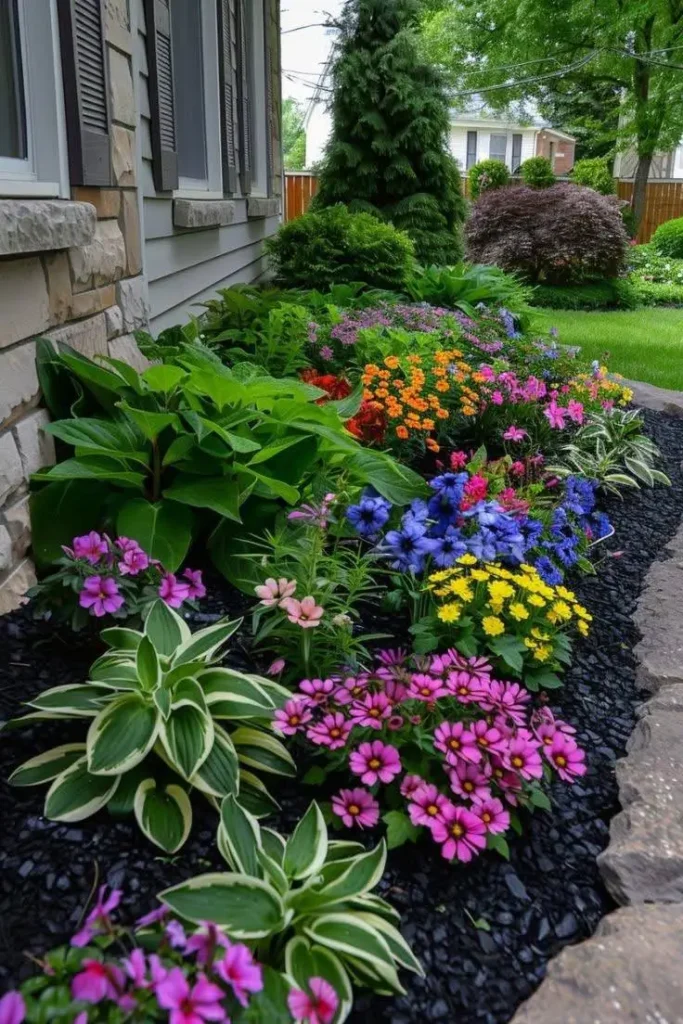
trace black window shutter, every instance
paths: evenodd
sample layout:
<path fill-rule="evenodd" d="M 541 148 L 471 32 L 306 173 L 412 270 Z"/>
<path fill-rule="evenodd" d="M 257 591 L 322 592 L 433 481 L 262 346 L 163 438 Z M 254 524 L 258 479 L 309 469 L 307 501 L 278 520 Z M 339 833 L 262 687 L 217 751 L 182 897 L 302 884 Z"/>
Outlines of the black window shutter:
<path fill-rule="evenodd" d="M 266 81 L 265 85 L 266 107 L 266 150 L 267 172 L 267 196 L 273 196 L 273 176 L 274 172 L 273 155 L 273 142 L 275 131 L 275 111 L 273 91 L 273 56 L 271 43 L 270 16 L 271 0 L 263 0 L 264 11 L 263 15 L 264 29 L 265 67 Z"/>
<path fill-rule="evenodd" d="M 108 78 L 103 32 L 101 0 L 58 0 L 58 8 L 69 156 L 70 181 L 72 185 L 95 186 L 109 186 L 112 182 L 110 147 L 110 130 Z"/>
<path fill-rule="evenodd" d="M 251 119 L 251 105 L 249 93 L 249 76 L 250 42 L 249 25 L 246 13 L 246 0 L 237 0 L 237 71 L 240 159 L 240 186 L 243 195 L 250 195 L 252 188 L 253 142 Z"/>
<path fill-rule="evenodd" d="M 149 91 L 151 122 L 151 135 L 154 183 L 158 192 L 176 189 L 179 183 L 172 67 L 171 26 L 169 0 L 144 0 L 149 78 Z"/>
<path fill-rule="evenodd" d="M 217 0 L 218 10 L 218 31 L 220 66 L 220 84 L 223 180 L 224 192 L 234 194 L 237 190 L 237 171 L 236 122 L 235 110 L 236 100 L 236 48 L 234 44 L 234 0 Z"/>

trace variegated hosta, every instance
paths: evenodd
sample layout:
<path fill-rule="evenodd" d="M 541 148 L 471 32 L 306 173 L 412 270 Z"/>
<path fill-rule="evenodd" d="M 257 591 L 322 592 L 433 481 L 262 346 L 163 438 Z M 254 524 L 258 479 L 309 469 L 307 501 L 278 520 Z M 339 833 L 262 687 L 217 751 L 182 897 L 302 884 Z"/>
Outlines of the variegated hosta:
<path fill-rule="evenodd" d="M 45 801 L 45 815 L 53 820 L 76 822 L 107 806 L 112 813 L 134 813 L 141 829 L 150 840 L 171 854 L 183 845 L 191 828 L 192 814 L 189 792 L 195 787 L 217 807 L 220 800 L 232 794 L 257 817 L 268 813 L 278 806 L 255 771 L 287 776 L 295 776 L 295 765 L 285 746 L 272 734 L 271 719 L 290 693 L 269 680 L 215 665 L 222 647 L 238 627 L 241 621 L 222 621 L 192 634 L 184 619 L 159 600 L 151 608 L 142 633 L 128 628 L 107 628 L 100 634 L 110 649 L 92 665 L 87 683 L 59 686 L 42 693 L 27 704 L 34 710 L 13 724 L 42 719 L 90 721 L 85 742 L 64 744 L 29 760 L 12 774 L 10 782 L 21 787 L 51 782 Z"/>
<path fill-rule="evenodd" d="M 231 795 L 222 802 L 217 846 L 234 872 L 204 874 L 169 889 L 158 897 L 188 922 L 201 923 L 210 918 L 236 938 L 256 942 L 261 960 L 285 972 L 291 985 L 304 989 L 311 977 L 324 977 L 335 989 L 341 1002 L 334 1023 L 346 1020 L 352 1005 L 352 982 L 384 994 L 404 993 L 397 974 L 401 967 L 422 975 L 422 967 L 396 926 L 400 915 L 384 900 L 372 892 L 384 873 L 386 850 L 384 840 L 370 852 L 357 842 L 329 840 L 325 822 L 317 804 L 313 802 L 289 839 L 264 826 Z"/>

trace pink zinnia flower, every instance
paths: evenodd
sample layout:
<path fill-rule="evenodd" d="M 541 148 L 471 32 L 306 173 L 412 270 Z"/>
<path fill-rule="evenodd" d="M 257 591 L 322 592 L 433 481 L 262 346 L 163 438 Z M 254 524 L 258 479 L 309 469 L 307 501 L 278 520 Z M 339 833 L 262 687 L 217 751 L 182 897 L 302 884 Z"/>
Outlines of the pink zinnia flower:
<path fill-rule="evenodd" d="M 528 436 L 527 431 L 511 424 L 503 434 L 503 439 L 515 442 L 521 441 Z"/>
<path fill-rule="evenodd" d="M 317 605 L 314 596 L 306 596 L 300 601 L 292 597 L 286 598 L 280 604 L 286 612 L 288 618 L 291 623 L 298 625 L 302 628 L 313 628 L 318 626 L 324 613 L 324 607 Z"/>
<path fill-rule="evenodd" d="M 141 547 L 134 542 L 128 542 L 130 546 L 124 548 L 121 560 L 118 563 L 118 569 L 122 575 L 126 575 L 135 576 L 149 567 L 150 563 L 150 559 Z"/>
<path fill-rule="evenodd" d="M 481 752 L 476 743 L 473 733 L 466 728 L 463 722 L 442 722 L 434 732 L 434 745 L 436 749 L 444 753 L 448 764 L 455 767 L 460 759 L 477 764 L 481 759 Z"/>
<path fill-rule="evenodd" d="M 184 951 L 185 955 L 196 954 L 197 962 L 203 966 L 219 952 L 219 947 L 228 948 L 230 943 L 226 934 L 212 922 L 203 922 L 202 929 L 191 936 L 186 941 Z"/>
<path fill-rule="evenodd" d="M 443 685 L 441 680 L 430 675 L 419 673 L 413 674 L 407 691 L 407 698 L 414 699 L 427 703 L 431 703 L 443 697 L 448 695 L 448 690 Z"/>
<path fill-rule="evenodd" d="M 496 405 L 500 405 L 504 404 L 504 396 L 498 389 L 491 394 L 491 399 L 492 403 Z"/>
<path fill-rule="evenodd" d="M 521 684 L 495 680 L 491 680 L 487 688 L 487 692 L 479 701 L 483 709 L 497 711 L 506 716 L 519 725 L 523 725 L 525 721 L 525 705 L 532 699 L 530 694 Z"/>
<path fill-rule="evenodd" d="M 250 993 L 255 993 L 263 990 L 263 979 L 261 966 L 254 961 L 251 951 L 243 944 L 228 944 L 227 951 L 222 960 L 215 963 L 214 969 L 224 982 L 230 986 L 238 1002 L 244 1007 L 248 1005 Z"/>
<path fill-rule="evenodd" d="M 524 475 L 526 468 L 524 463 L 520 461 L 516 461 L 511 464 L 510 468 L 510 472 L 515 475 L 520 476 Z"/>
<path fill-rule="evenodd" d="M 527 780 L 542 777 L 543 769 L 538 743 L 527 730 L 521 729 L 514 738 L 508 741 L 508 748 L 502 758 L 505 766 Z"/>
<path fill-rule="evenodd" d="M 319 977 L 312 977 L 308 983 L 310 994 L 299 989 L 291 989 L 287 1001 L 289 1010 L 295 1020 L 305 1022 L 305 1024 L 330 1024 L 334 1018 L 339 1004 L 337 993 L 330 983 Z"/>
<path fill-rule="evenodd" d="M 297 584 L 295 580 L 288 580 L 283 577 L 277 580 L 271 577 L 266 579 L 264 584 L 255 587 L 255 593 L 261 599 L 260 603 L 266 607 L 272 607 L 276 605 L 281 604 L 295 593 Z"/>
<path fill-rule="evenodd" d="M 200 599 L 205 597 L 207 592 L 206 587 L 203 582 L 201 570 L 193 570 L 187 567 L 182 574 L 187 579 L 189 584 L 188 591 L 188 599 Z"/>
<path fill-rule="evenodd" d="M 25 1020 L 26 1008 L 24 1000 L 21 994 L 15 991 L 12 991 L 5 994 L 0 1000 L 0 1024 L 21 1024 Z"/>
<path fill-rule="evenodd" d="M 374 827 L 379 820 L 379 805 L 368 791 L 360 788 L 340 790 L 339 794 L 332 798 L 332 811 L 340 817 L 346 827 L 352 827 L 355 823 L 360 827 Z"/>
<path fill-rule="evenodd" d="M 450 468 L 454 470 L 463 468 L 468 463 L 468 455 L 463 451 L 457 451 L 450 454 Z"/>
<path fill-rule="evenodd" d="M 585 762 L 585 753 L 575 742 L 572 738 L 558 731 L 553 738 L 551 747 L 545 751 L 547 758 L 556 769 L 561 779 L 572 784 L 577 777 L 585 775 L 587 770 Z"/>
<path fill-rule="evenodd" d="M 111 578 L 97 575 L 89 577 L 85 580 L 79 596 L 79 606 L 90 610 L 90 614 L 102 618 L 105 614 L 116 612 L 124 603 L 124 597 L 120 594 L 116 581 Z"/>
<path fill-rule="evenodd" d="M 412 798 L 413 794 L 425 784 L 424 780 L 420 776 L 413 774 L 407 774 L 402 781 L 400 787 L 400 791 L 401 795 L 407 798 Z"/>
<path fill-rule="evenodd" d="M 97 531 L 92 531 L 85 535 L 73 538 L 72 546 L 75 557 L 85 559 L 91 564 L 95 565 L 99 562 L 102 556 L 108 554 L 108 546 L 106 541 Z"/>
<path fill-rule="evenodd" d="M 385 693 L 376 693 L 374 694 L 367 694 L 363 700 L 354 702 L 351 707 L 350 715 L 359 726 L 381 729 L 383 720 L 391 716 L 392 705 Z"/>
<path fill-rule="evenodd" d="M 345 705 L 351 703 L 362 696 L 369 683 L 369 676 L 363 675 L 348 677 L 342 681 L 334 693 L 334 700 L 340 705 Z"/>
<path fill-rule="evenodd" d="M 491 795 L 490 786 L 490 778 L 476 765 L 460 762 L 456 767 L 448 772 L 452 791 L 457 795 L 475 802 L 479 802 L 489 799 Z"/>
<path fill-rule="evenodd" d="M 469 862 L 487 846 L 485 825 L 478 816 L 466 809 L 447 802 L 441 811 L 441 816 L 432 826 L 432 834 L 435 841 L 442 844 L 442 856 L 448 860 L 458 859 L 463 862 Z"/>
<path fill-rule="evenodd" d="M 475 804 L 472 808 L 472 813 L 479 817 L 483 823 L 487 832 L 494 834 L 498 834 L 506 832 L 510 825 L 510 815 L 508 811 L 504 809 L 502 802 L 498 798 L 489 797 L 489 798 Z"/>
<path fill-rule="evenodd" d="M 104 964 L 98 960 L 90 959 L 85 959 L 82 963 L 83 970 L 73 977 L 71 985 L 71 991 L 74 999 L 96 1004 L 105 999 L 117 1000 L 122 992 L 125 982 L 125 976 L 119 967 L 109 964 Z"/>
<path fill-rule="evenodd" d="M 304 695 L 303 699 L 308 705 L 321 707 L 325 705 L 332 696 L 335 690 L 335 685 L 332 679 L 327 679 L 323 680 L 317 678 L 312 680 L 306 679 L 300 682 L 299 689 Z"/>
<path fill-rule="evenodd" d="M 354 723 L 347 721 L 341 711 L 325 715 L 321 722 L 316 723 L 308 728 L 306 735 L 309 740 L 317 745 L 325 746 L 332 750 L 340 749 L 345 746 Z"/>
<path fill-rule="evenodd" d="M 464 495 L 467 500 L 467 504 L 472 505 L 485 499 L 488 491 L 488 482 L 485 477 L 475 473 L 465 485 L 463 491 Z"/>
<path fill-rule="evenodd" d="M 388 785 L 401 771 L 401 763 L 399 753 L 395 747 L 385 744 L 381 739 L 361 744 L 357 751 L 352 752 L 349 759 L 349 766 L 352 773 L 360 776 L 362 783 L 368 786 L 372 786 L 378 781 Z"/>
<path fill-rule="evenodd" d="M 439 819 L 442 808 L 448 804 L 448 800 L 438 789 L 435 785 L 425 783 L 413 792 L 409 797 L 410 801 L 408 808 L 410 818 L 413 825 L 418 826 L 423 825 L 431 829 L 435 821 Z"/>
<path fill-rule="evenodd" d="M 168 573 L 163 576 L 158 592 L 159 596 L 172 608 L 176 609 L 180 607 L 185 600 L 189 597 L 190 584 L 179 581 L 173 573 Z"/>
<path fill-rule="evenodd" d="M 224 1021 L 228 1015 L 221 1005 L 224 995 L 222 989 L 201 976 L 192 988 L 179 967 L 175 967 L 168 972 L 166 977 L 156 988 L 157 1001 L 162 1008 L 170 1011 L 168 1024 L 200 1024 L 204 1021 Z"/>
<path fill-rule="evenodd" d="M 472 731 L 475 741 L 483 753 L 496 753 L 501 754 L 507 749 L 508 743 L 506 739 L 497 728 L 489 726 L 488 722 L 485 719 L 481 719 L 472 724 Z"/>
<path fill-rule="evenodd" d="M 460 703 L 465 704 L 476 702 L 480 702 L 482 698 L 486 693 L 486 688 L 481 678 L 465 670 L 449 672 L 446 682 L 446 686 L 448 693 L 456 697 Z"/>
<path fill-rule="evenodd" d="M 584 416 L 584 408 L 582 403 L 574 399 L 570 399 L 567 406 L 567 413 L 570 419 L 579 425 L 583 424 Z"/>
<path fill-rule="evenodd" d="M 122 890 L 114 889 L 108 893 L 108 887 L 104 885 L 99 888 L 96 904 L 88 914 L 82 929 L 71 938 L 71 945 L 77 947 L 85 947 L 95 936 L 109 933 L 112 928 L 110 913 L 118 907 L 122 896 Z"/>
<path fill-rule="evenodd" d="M 311 721 L 312 715 L 307 702 L 301 699 L 291 699 L 285 703 L 284 707 L 275 711 L 273 725 L 281 735 L 290 736 L 295 734 Z"/>
<path fill-rule="evenodd" d="M 565 426 L 566 409 L 557 405 L 557 404 L 554 398 L 547 406 L 544 412 L 544 414 L 553 428 L 558 429 L 563 429 Z"/>

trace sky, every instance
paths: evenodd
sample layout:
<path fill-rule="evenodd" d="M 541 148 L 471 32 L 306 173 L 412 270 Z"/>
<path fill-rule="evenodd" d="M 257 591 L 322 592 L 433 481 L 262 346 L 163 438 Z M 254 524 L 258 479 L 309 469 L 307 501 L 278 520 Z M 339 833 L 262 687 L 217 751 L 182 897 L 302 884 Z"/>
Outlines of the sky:
<path fill-rule="evenodd" d="M 283 98 L 292 97 L 306 104 L 313 92 L 318 78 L 329 56 L 334 34 L 320 24 L 326 21 L 326 15 L 337 16 L 343 5 L 343 0 L 281 0 Z"/>

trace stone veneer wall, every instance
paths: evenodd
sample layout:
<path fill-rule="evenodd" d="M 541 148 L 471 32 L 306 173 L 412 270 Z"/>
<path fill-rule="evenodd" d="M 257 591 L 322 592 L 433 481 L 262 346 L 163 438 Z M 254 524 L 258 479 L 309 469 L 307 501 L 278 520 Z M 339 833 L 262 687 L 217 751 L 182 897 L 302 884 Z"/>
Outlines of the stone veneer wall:
<path fill-rule="evenodd" d="M 131 62 L 132 47 L 127 0 L 103 0 L 110 79 L 112 188 L 73 188 L 71 202 L 0 199 L 0 251 L 16 253 L 0 259 L 0 615 L 16 607 L 36 576 L 27 554 L 30 544 L 28 481 L 30 474 L 55 461 L 53 440 L 41 430 L 49 417 L 39 406 L 40 396 L 34 358 L 36 337 L 43 336 L 63 341 L 88 356 L 111 355 L 138 366 L 142 359 L 131 332 L 147 323 L 136 175 L 136 109 Z M 15 230 L 18 210 L 26 211 L 19 233 Z"/>

